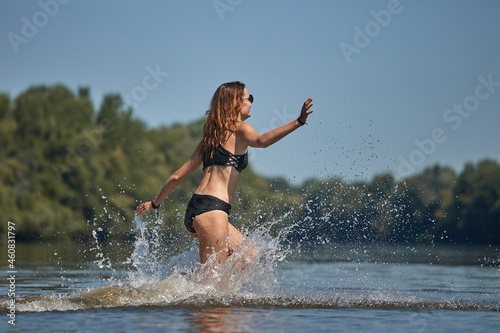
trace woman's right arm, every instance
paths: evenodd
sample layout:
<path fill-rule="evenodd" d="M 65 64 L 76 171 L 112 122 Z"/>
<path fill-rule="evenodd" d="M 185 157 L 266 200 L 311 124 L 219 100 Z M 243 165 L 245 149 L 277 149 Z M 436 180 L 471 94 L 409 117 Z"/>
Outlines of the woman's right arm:
<path fill-rule="evenodd" d="M 196 169 L 201 165 L 202 161 L 199 151 L 201 143 L 200 143 L 195 150 L 189 159 L 176 171 L 168 178 L 161 190 L 157 196 L 154 200 L 141 203 L 136 209 L 135 213 L 140 216 L 153 208 L 152 204 L 154 203 L 155 206 L 159 206 L 164 199 L 188 176 Z"/>

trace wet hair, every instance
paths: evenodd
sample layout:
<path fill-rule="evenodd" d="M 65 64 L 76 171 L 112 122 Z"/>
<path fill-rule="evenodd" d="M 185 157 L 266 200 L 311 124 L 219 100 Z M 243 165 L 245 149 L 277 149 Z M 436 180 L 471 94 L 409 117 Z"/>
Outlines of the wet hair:
<path fill-rule="evenodd" d="M 203 131 L 203 136 L 200 149 L 200 155 L 204 162 L 209 162 L 218 146 L 226 142 L 235 128 L 239 113 L 243 104 L 243 97 L 245 85 L 239 81 L 235 81 L 221 84 L 215 92 L 211 101 Z"/>

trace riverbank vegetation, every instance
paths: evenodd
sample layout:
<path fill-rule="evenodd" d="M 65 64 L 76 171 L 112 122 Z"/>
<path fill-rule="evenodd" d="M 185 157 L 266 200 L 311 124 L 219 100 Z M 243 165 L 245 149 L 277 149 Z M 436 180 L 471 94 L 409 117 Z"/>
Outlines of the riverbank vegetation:
<path fill-rule="evenodd" d="M 154 197 L 170 173 L 182 164 L 194 148 L 201 136 L 204 119 L 193 123 L 149 128 L 125 106 L 120 96 L 111 94 L 105 96 L 98 110 L 94 110 L 87 88 L 81 88 L 75 93 L 61 85 L 31 87 L 13 99 L 5 94 L 0 95 L 0 232 L 5 241 L 8 221 L 15 223 L 17 241 L 55 240 L 66 239 L 83 242 L 93 239 L 131 239 L 134 231 L 134 209 L 140 201 Z M 380 174 L 367 181 L 348 182 L 336 177 L 327 180 L 311 179 L 298 186 L 281 179 L 264 178 L 249 167 L 242 175 L 243 181 L 234 200 L 233 218 L 236 224 L 250 228 L 259 223 L 275 222 L 276 230 L 287 230 L 287 240 L 314 243 L 328 242 L 367 241 L 476 244 L 500 244 L 500 165 L 498 161 L 486 159 L 475 164 L 469 162 L 459 174 L 449 167 L 436 165 L 408 178 L 398 180 L 390 173 Z M 161 228 L 171 234 L 183 234 L 183 217 L 185 206 L 201 176 L 199 169 L 162 204 L 159 213 L 162 220 Z"/>

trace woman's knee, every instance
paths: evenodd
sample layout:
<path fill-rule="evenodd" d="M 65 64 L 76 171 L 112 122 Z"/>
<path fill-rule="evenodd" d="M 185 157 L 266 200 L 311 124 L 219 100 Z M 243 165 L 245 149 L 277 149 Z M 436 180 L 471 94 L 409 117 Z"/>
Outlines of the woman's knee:
<path fill-rule="evenodd" d="M 228 246 L 231 253 L 233 252 L 235 248 L 236 248 L 243 243 L 244 237 L 231 223 L 228 223 L 228 231 L 229 239 Z"/>

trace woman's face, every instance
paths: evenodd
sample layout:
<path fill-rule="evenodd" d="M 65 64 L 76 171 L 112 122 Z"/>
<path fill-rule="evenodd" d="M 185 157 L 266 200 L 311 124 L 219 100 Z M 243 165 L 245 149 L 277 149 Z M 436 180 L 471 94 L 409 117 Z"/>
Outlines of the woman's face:
<path fill-rule="evenodd" d="M 250 102 L 249 97 L 250 96 L 248 91 L 245 87 L 244 89 L 243 96 L 243 104 L 240 111 L 240 115 L 243 121 L 247 119 L 251 116 L 251 111 L 250 111 L 252 104 L 252 102 Z"/>

